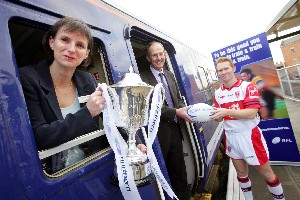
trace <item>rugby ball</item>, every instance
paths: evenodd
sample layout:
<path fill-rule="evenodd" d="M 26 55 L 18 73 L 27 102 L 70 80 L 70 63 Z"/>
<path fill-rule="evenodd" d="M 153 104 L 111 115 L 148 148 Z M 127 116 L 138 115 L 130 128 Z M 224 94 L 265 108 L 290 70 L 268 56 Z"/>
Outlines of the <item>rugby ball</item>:
<path fill-rule="evenodd" d="M 187 113 L 191 119 L 193 119 L 195 122 L 200 123 L 207 122 L 213 114 L 213 113 L 210 112 L 213 111 L 213 107 L 207 104 L 203 103 L 199 103 L 192 105 L 187 111 Z"/>

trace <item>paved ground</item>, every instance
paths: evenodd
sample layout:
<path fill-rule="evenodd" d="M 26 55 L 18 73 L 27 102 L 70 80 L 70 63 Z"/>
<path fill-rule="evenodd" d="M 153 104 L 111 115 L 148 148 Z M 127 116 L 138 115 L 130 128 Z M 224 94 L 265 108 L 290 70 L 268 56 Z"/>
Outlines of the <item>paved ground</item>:
<path fill-rule="evenodd" d="M 286 198 L 288 200 L 300 200 L 300 167 L 284 166 L 272 166 L 273 169 L 276 175 L 279 177 L 284 189 Z M 249 167 L 250 171 L 249 175 L 251 179 L 252 183 L 253 193 L 255 200 L 271 200 L 273 199 L 269 193 L 266 184 L 262 178 L 253 167 Z M 296 101 L 288 99 L 285 100 L 289 114 L 289 115 L 299 150 L 300 144 L 300 101 Z"/>
<path fill-rule="evenodd" d="M 287 107 L 289 115 L 293 129 L 296 140 L 298 145 L 298 149 L 300 149 L 300 101 L 296 101 L 289 99 L 285 99 L 285 100 Z"/>
<path fill-rule="evenodd" d="M 283 187 L 285 194 L 286 199 L 289 200 L 299 200 L 300 198 L 300 167 L 282 166 L 272 166 L 272 168 L 277 176 L 279 177 Z M 253 195 L 255 200 L 273 200 L 267 188 L 267 186 L 263 179 L 257 172 L 254 167 L 249 167 L 250 171 L 249 175 L 251 179 Z"/>

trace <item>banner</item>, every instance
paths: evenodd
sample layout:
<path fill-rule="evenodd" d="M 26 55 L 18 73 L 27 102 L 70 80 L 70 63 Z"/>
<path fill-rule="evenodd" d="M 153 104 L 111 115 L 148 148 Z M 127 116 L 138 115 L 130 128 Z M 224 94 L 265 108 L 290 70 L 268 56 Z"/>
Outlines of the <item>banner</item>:
<path fill-rule="evenodd" d="M 261 33 L 261 34 L 254 36 L 250 38 L 234 44 L 214 52 L 212 54 L 214 62 L 220 57 L 227 57 L 231 59 L 236 67 L 236 73 L 240 72 L 242 67 L 245 66 L 261 61 L 269 59 L 272 59 L 271 51 L 270 50 L 268 41 L 265 33 Z"/>
<path fill-rule="evenodd" d="M 282 95 L 283 93 L 280 86 L 280 81 L 277 74 L 276 68 L 274 64 L 266 34 L 267 33 L 262 33 L 242 41 L 213 52 L 212 53 L 214 64 L 219 57 L 227 57 L 232 59 L 236 68 L 235 74 L 237 78 L 246 81 L 250 81 L 256 85 L 259 91 L 260 96 L 261 108 L 259 112 L 262 119 L 258 126 L 260 127 L 266 140 L 269 151 L 271 164 L 273 161 L 277 163 L 300 162 L 300 156 L 294 134 L 288 114 L 285 102 Z"/>

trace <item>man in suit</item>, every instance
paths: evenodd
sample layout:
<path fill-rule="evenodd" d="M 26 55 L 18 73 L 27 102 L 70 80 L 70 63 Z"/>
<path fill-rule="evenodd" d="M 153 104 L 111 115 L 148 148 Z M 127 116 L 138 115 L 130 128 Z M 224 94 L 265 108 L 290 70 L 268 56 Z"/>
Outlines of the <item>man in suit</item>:
<path fill-rule="evenodd" d="M 143 81 L 154 86 L 159 83 L 163 83 L 165 88 L 166 100 L 161 111 L 161 117 L 158 132 L 158 137 L 170 179 L 174 192 L 180 200 L 190 199 L 189 190 L 187 184 L 187 174 L 184 159 L 182 142 L 183 134 L 187 131 L 184 125 L 185 124 L 184 120 L 193 123 L 193 120 L 188 116 L 186 111 L 190 107 L 186 107 L 180 96 L 179 89 L 176 83 L 174 75 L 169 71 L 163 68 L 166 58 L 166 51 L 161 43 L 153 41 L 147 45 L 147 53 L 146 57 L 150 64 L 150 68 L 140 73 L 140 75 Z"/>

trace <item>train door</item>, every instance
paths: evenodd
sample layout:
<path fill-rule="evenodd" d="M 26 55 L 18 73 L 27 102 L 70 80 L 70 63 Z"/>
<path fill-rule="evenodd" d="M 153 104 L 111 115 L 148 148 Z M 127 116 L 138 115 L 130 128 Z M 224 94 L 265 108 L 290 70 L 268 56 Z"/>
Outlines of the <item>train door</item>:
<path fill-rule="evenodd" d="M 127 27 L 125 30 L 125 38 L 127 42 L 128 49 L 132 56 L 131 60 L 134 67 L 136 67 L 139 72 L 141 72 L 148 68 L 149 68 L 149 63 L 146 58 L 147 50 L 147 44 L 153 41 L 157 41 L 162 43 L 167 51 L 167 55 L 165 64 L 164 68 L 172 72 L 177 79 L 180 77 L 177 77 L 174 70 L 177 65 L 175 59 L 175 50 L 172 44 L 137 27 Z M 185 159 L 188 176 L 188 183 L 191 189 L 194 190 L 197 184 L 198 179 L 197 178 L 201 172 L 200 165 L 201 167 L 201 158 L 199 158 L 197 151 L 199 145 L 194 137 L 194 127 L 187 123 L 184 128 L 188 130 L 189 135 L 184 135 L 183 147 L 184 149 Z M 176 83 L 178 84 L 178 79 Z M 181 97 L 184 98 L 184 96 Z"/>

